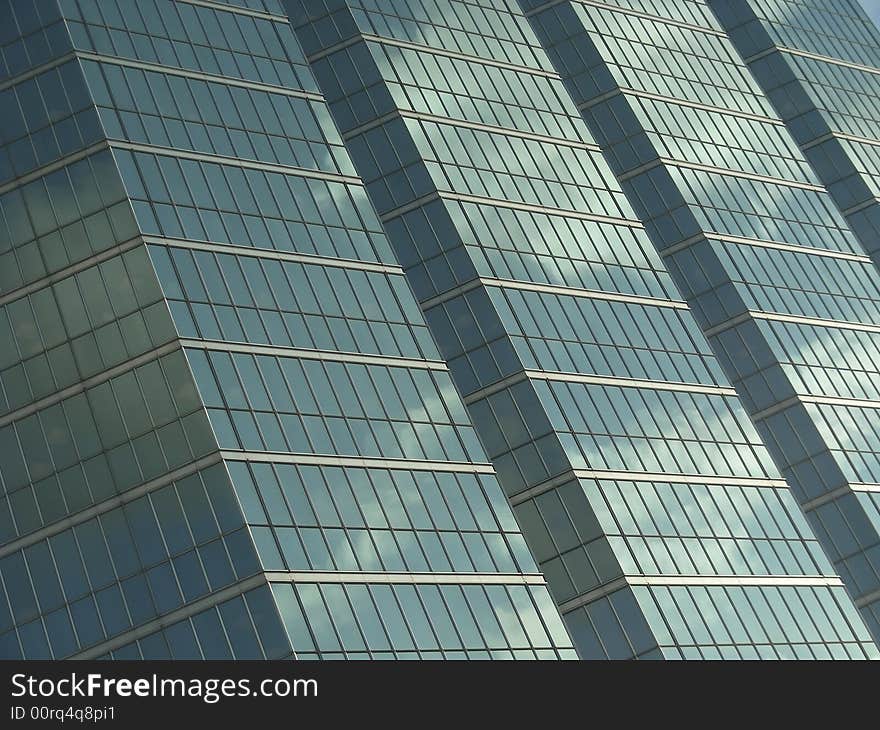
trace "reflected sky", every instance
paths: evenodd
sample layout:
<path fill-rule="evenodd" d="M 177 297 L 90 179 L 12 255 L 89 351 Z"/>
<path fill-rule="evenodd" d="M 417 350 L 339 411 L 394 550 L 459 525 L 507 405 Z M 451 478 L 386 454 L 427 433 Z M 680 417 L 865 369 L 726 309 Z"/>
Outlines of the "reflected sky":
<path fill-rule="evenodd" d="M 864 8 L 875 23 L 880 27 L 880 0 L 859 0 L 860 3 Z"/>

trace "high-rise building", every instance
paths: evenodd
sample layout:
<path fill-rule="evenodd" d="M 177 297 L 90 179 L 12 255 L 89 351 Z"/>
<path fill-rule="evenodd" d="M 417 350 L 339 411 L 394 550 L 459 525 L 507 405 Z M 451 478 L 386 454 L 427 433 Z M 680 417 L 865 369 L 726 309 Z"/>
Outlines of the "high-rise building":
<path fill-rule="evenodd" d="M 748 7 L 715 16 L 705 2 L 473 0 L 0 0 L 0 485 L 0 656 L 32 658 L 872 658 L 880 656 L 873 602 L 880 593 L 880 422 L 877 404 L 880 279 L 859 221 L 841 214 L 839 192 L 772 102 L 772 80 L 753 78 L 736 30 Z"/>
<path fill-rule="evenodd" d="M 880 630 L 871 605 L 880 597 L 879 496 L 875 490 L 880 480 L 880 417 L 876 387 L 880 275 L 708 6 L 700 2 L 586 2 L 534 3 L 528 13 L 634 207 L 786 480 L 877 638 Z"/>
<path fill-rule="evenodd" d="M 816 612 L 816 601 L 846 600 L 778 472 L 640 222 L 528 22 L 515 4 L 450 2 L 437 5 L 329 1 L 289 3 L 292 21 L 320 86 L 443 353 L 582 656 L 811 656 L 808 643 L 833 641 L 834 632 L 786 635 L 782 628 Z M 764 512 L 786 530 L 761 528 L 759 514 Z"/>
<path fill-rule="evenodd" d="M 574 658 L 566 630 L 375 214 L 280 7 L 158 1 L 15 2 L 3 6 L 6 176 L 2 188 L 4 239 L 2 406 L 3 549 L 0 653 L 6 657 L 347 657 Z"/>
<path fill-rule="evenodd" d="M 867 252 L 880 265 L 880 121 L 876 112 L 880 92 L 880 32 L 856 0 L 841 0 L 831 3 L 818 0 L 721 0 L 709 3 L 773 105 Z"/>
<path fill-rule="evenodd" d="M 815 0 L 738 0 L 734 2 L 709 2 L 712 8 L 799 147 L 869 256 L 880 267 L 880 118 L 877 113 L 880 96 L 880 32 L 856 0 L 826 3 Z M 880 527 L 867 492 L 876 492 L 879 472 L 875 464 L 870 477 L 852 479 L 851 484 L 869 519 L 846 515 L 855 545 L 834 514 L 830 534 L 834 554 L 856 553 L 845 570 L 852 573 L 853 593 L 876 637 L 880 635 L 880 586 L 878 582 Z M 877 357 L 880 352 L 880 322 L 875 315 L 863 332 L 849 338 L 853 344 L 838 349 L 824 364 L 839 370 L 852 370 L 851 385 L 843 394 L 860 400 L 867 408 L 878 408 L 880 375 Z M 876 439 L 871 450 L 878 451 Z"/>

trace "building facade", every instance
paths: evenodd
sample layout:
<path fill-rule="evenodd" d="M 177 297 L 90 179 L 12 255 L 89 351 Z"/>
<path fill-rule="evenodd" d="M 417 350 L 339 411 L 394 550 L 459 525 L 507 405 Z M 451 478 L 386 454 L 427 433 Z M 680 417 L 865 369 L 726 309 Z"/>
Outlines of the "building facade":
<path fill-rule="evenodd" d="M 876 626 L 880 413 L 874 393 L 880 275 L 861 226 L 796 133 L 736 37 L 748 7 L 715 16 L 706 2 L 416 0 L 8 0 L 0 5 L 0 95 L 9 114 L 0 139 L 0 323 L 0 519 L 0 656 L 14 658 L 875 658 Z"/>
<path fill-rule="evenodd" d="M 12 3 L 18 36 L 6 45 L 5 101 L 22 111 L 10 129 L 10 173 L 2 191 L 8 239 L 3 296 L 5 410 L 2 431 L 4 502 L 2 655 L 12 657 L 440 657 L 551 658 L 575 656 L 565 628 L 368 199 L 282 12 L 209 3 L 60 2 Z"/>
<path fill-rule="evenodd" d="M 750 69 L 853 230 L 875 262 L 880 262 L 880 181 L 877 176 L 880 135 L 876 112 L 880 88 L 880 32 L 856 0 L 828 3 L 815 0 L 750 0 L 742 2 L 711 2 L 711 6 Z"/>
<path fill-rule="evenodd" d="M 880 136 L 876 110 L 880 92 L 880 33 L 858 2 L 823 3 L 810 1 L 790 2 L 768 1 L 736 3 L 711 2 L 714 12 L 828 192 L 851 229 L 875 264 L 880 264 L 880 179 L 878 175 Z M 841 352 L 842 358 L 852 364 L 864 386 L 851 393 L 866 403 L 877 400 L 877 392 L 868 384 L 878 377 L 875 365 L 854 365 L 865 350 L 860 348 Z M 850 525 L 855 528 L 856 541 L 866 555 L 855 559 L 863 567 L 866 559 L 875 571 L 871 551 L 880 539 L 877 520 L 869 518 L 867 522 L 858 517 Z M 877 596 L 869 581 L 855 590 L 876 638 L 880 614 L 873 604 Z M 872 348 L 878 334 L 874 330 L 861 336 L 863 344 Z M 873 481 L 861 486 L 857 481 L 851 485 L 856 492 L 874 489 Z M 856 494 L 860 502 L 867 504 L 868 496 Z M 872 356 L 865 364 L 876 362 Z"/>
<path fill-rule="evenodd" d="M 878 371 L 870 354 L 876 345 L 880 274 L 706 3 L 638 3 L 621 1 L 612 5 L 577 2 L 534 7 L 529 14 L 617 175 L 779 467 L 876 636 L 879 629 L 873 609 L 880 581 L 875 487 L 878 479 L 878 409 L 871 383 Z"/>

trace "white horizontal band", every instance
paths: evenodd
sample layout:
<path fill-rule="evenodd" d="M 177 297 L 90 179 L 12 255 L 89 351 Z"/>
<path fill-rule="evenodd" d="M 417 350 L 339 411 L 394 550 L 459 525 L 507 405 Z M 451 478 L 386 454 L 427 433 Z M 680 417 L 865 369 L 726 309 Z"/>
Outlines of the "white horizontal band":
<path fill-rule="evenodd" d="M 361 186 L 361 178 L 297 166 L 262 162 L 238 157 L 191 151 L 179 148 L 150 144 L 136 143 L 114 138 L 109 140 L 109 145 L 114 148 L 191 160 L 271 172 L 302 177 L 319 179 Z"/>
<path fill-rule="evenodd" d="M 516 493 L 508 498 L 511 504 L 515 506 L 558 487 L 574 479 L 645 482 L 655 482 L 671 484 L 699 484 L 713 486 L 741 486 L 761 488 L 789 488 L 787 482 L 781 479 L 771 479 L 756 477 L 746 477 L 684 474 L 668 472 L 656 473 L 630 471 L 570 469 L 534 486 Z"/>
<path fill-rule="evenodd" d="M 726 34 L 716 29 L 649 13 L 621 6 L 593 0 L 573 0 L 573 4 L 578 4 L 602 9 L 621 14 L 658 22 L 664 24 L 726 38 Z M 530 17 L 557 5 L 569 2 L 569 0 L 548 0 L 550 1 L 524 12 L 526 17 Z"/>
<path fill-rule="evenodd" d="M 181 0 L 179 1 L 227 12 L 255 17 L 278 22 L 289 22 L 287 16 L 282 16 L 264 11 L 255 10 L 238 5 L 220 2 L 213 2 L 210 0 Z"/>
<path fill-rule="evenodd" d="M 560 80 L 559 74 L 554 71 L 546 70 L 474 55 L 385 36 L 359 32 L 355 35 L 327 47 L 308 56 L 309 64 L 360 42 L 392 46 L 431 54 L 531 75 Z"/>
<path fill-rule="evenodd" d="M 308 571 L 271 571 L 266 573 L 268 582 L 367 584 L 430 584 L 439 585 L 450 584 L 487 585 L 547 585 L 543 574 L 475 573 L 469 572 L 453 573 L 363 572 Z"/>
<path fill-rule="evenodd" d="M 396 119 L 411 119 L 431 122 L 440 125 L 452 126 L 529 140 L 600 153 L 601 149 L 599 145 L 576 140 L 520 130 L 513 128 L 464 120 L 404 109 L 396 109 L 359 126 L 353 128 L 342 135 L 343 140 L 348 141 L 362 134 Z"/>
<path fill-rule="evenodd" d="M 696 393 L 721 396 L 737 396 L 736 391 L 731 387 L 712 386 L 692 383 L 685 383 L 672 381 L 639 379 L 617 376 L 602 376 L 585 374 L 525 369 L 469 394 L 464 399 L 465 404 L 469 405 L 492 395 L 525 380 L 542 380 L 605 386 Z"/>
<path fill-rule="evenodd" d="M 372 469 L 404 470 L 495 474 L 494 466 L 487 463 L 417 460 L 374 457 L 344 456 L 282 452 L 256 452 L 229 450 L 221 450 L 222 459 L 229 461 L 242 461 L 262 463 L 277 463 L 328 466 L 337 466 Z"/>
<path fill-rule="evenodd" d="M 301 263 L 399 275 L 404 273 L 399 265 L 340 258 L 331 256 L 297 253 L 230 244 L 146 235 L 142 237 L 146 244 L 162 245 L 227 254 Z"/>
<path fill-rule="evenodd" d="M 75 56 L 81 59 L 114 65 L 130 67 L 169 75 L 202 80 L 215 83 L 295 97 L 308 99 L 319 102 L 324 102 L 324 97 L 319 93 L 256 81 L 147 62 L 115 56 L 110 56 L 89 51 L 76 51 Z"/>
<path fill-rule="evenodd" d="M 559 604 L 560 612 L 564 614 L 570 612 L 621 589 L 632 586 L 806 586 L 843 587 L 840 577 L 820 576 L 795 576 L 785 575 L 781 576 L 737 575 L 726 576 L 700 575 L 626 575 L 568 601 Z"/>
<path fill-rule="evenodd" d="M 720 107 L 647 91 L 621 86 L 617 86 L 607 92 L 577 104 L 578 109 L 583 110 L 588 109 L 618 95 L 638 97 L 701 110 L 760 122 L 782 127 L 785 123 L 777 118 L 743 111 L 726 107 Z"/>
<path fill-rule="evenodd" d="M 689 308 L 686 302 L 681 301 L 595 290 L 559 285 L 543 284 L 517 280 L 480 276 L 460 285 L 419 303 L 424 311 L 482 286 L 526 291 L 625 303 L 638 304 L 646 306 L 661 307 L 684 310 Z"/>

